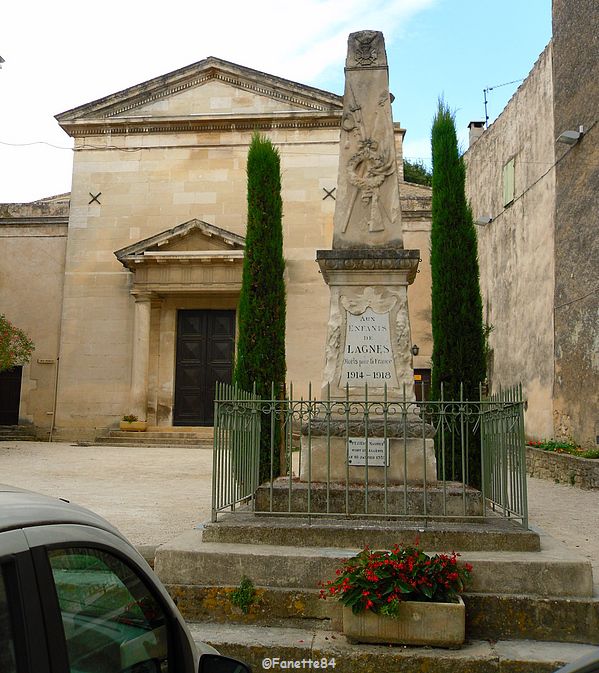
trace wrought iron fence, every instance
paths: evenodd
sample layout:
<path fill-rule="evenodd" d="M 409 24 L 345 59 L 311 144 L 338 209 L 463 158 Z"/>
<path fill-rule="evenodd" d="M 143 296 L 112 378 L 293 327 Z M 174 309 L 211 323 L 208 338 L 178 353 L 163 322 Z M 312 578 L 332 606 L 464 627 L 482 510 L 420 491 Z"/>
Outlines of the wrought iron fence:
<path fill-rule="evenodd" d="M 218 385 L 215 406 L 212 520 L 225 511 L 249 510 L 274 516 L 345 517 L 426 520 L 430 519 L 481 520 L 493 513 L 528 526 L 522 393 L 519 385 L 485 399 L 463 400 L 415 401 L 404 393 L 401 399 L 389 399 L 386 392 L 370 399 L 367 386 L 362 400 L 351 399 L 348 390 L 345 399 L 312 400 L 311 391 L 306 399 L 294 399 L 292 386 L 281 399 L 262 399 L 227 385 Z M 258 481 L 260 459 L 267 464 L 266 474 L 271 475 L 264 484 Z"/>

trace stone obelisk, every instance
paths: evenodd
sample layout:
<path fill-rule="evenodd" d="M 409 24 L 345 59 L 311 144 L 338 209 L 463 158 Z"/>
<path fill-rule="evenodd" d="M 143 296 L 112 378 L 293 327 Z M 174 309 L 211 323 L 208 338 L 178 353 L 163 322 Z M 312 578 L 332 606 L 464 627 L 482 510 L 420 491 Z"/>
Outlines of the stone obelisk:
<path fill-rule="evenodd" d="M 415 279 L 420 255 L 419 250 L 404 250 L 403 245 L 398 172 L 388 79 L 388 69 L 383 34 L 375 31 L 362 31 L 349 35 L 345 75 L 344 107 L 341 128 L 339 166 L 332 250 L 317 250 L 317 260 L 331 293 L 323 384 L 332 397 L 345 397 L 348 385 L 350 397 L 363 398 L 366 383 L 370 400 L 382 396 L 386 385 L 388 397 L 403 397 L 404 385 L 408 399 L 414 400 L 414 392 L 407 287 Z"/>
<path fill-rule="evenodd" d="M 384 39 L 381 32 L 361 31 L 349 35 L 345 75 L 345 86 L 332 250 L 317 250 L 317 259 L 324 279 L 330 287 L 330 304 L 322 398 L 336 400 L 364 400 L 366 395 L 370 401 L 384 399 L 414 401 L 414 391 L 407 287 L 414 281 L 420 257 L 420 250 L 404 250 L 403 243 L 398 173 Z M 363 482 L 367 463 L 369 482 L 395 484 L 436 480 L 433 440 L 422 438 L 423 424 L 413 413 L 410 423 L 389 419 L 385 422 L 371 418 L 366 429 L 364 420 L 353 420 L 349 438 L 342 418 L 334 422 L 316 419 L 311 423 L 309 444 L 303 436 L 301 481 L 346 480 Z"/>

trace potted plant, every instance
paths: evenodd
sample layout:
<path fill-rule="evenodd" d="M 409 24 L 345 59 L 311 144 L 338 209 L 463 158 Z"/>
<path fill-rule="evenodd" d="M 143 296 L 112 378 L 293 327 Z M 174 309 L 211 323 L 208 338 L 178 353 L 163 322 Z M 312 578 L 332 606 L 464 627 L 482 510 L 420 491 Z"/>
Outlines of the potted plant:
<path fill-rule="evenodd" d="M 133 414 L 128 414 L 123 416 L 122 420 L 120 422 L 120 430 L 125 431 L 144 432 L 147 428 L 147 421 L 139 421 L 137 416 Z"/>
<path fill-rule="evenodd" d="M 470 577 L 472 568 L 471 564 L 459 564 L 457 553 L 429 556 L 415 546 L 401 547 L 397 545 L 391 550 L 371 550 L 367 547 L 336 570 L 336 578 L 325 583 L 320 593 L 321 598 L 337 598 L 343 605 L 343 631 L 349 639 L 360 642 L 459 647 L 465 640 L 465 607 L 460 595 Z"/>

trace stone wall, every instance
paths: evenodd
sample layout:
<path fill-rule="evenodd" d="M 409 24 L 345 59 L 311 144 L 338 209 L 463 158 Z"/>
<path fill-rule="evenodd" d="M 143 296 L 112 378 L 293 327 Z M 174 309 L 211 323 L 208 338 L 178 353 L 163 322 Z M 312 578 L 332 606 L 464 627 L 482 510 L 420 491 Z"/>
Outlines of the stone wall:
<path fill-rule="evenodd" d="M 491 216 L 494 220 L 484 227 L 477 227 L 481 290 L 483 301 L 483 318 L 494 328 L 490 335 L 492 362 L 490 377 L 492 390 L 522 382 L 527 400 L 526 425 L 528 436 L 540 439 L 553 435 L 552 403 L 553 373 L 553 325 L 554 257 L 553 228 L 555 204 L 554 172 L 551 168 L 554 160 L 554 142 L 551 69 L 552 53 L 550 44 L 539 58 L 532 71 L 500 116 L 470 148 L 465 155 L 467 166 L 467 195 L 471 203 L 474 217 Z M 503 193 L 503 169 L 512 158 L 515 166 L 514 201 L 504 206 Z"/>
<path fill-rule="evenodd" d="M 68 194 L 63 196 L 27 204 L 0 204 L 0 254 L 2 261 L 0 272 L 0 311 L 18 327 L 24 330 L 34 342 L 35 350 L 29 363 L 23 367 L 22 373 L 19 424 L 34 424 L 40 437 L 46 438 L 52 424 L 56 371 L 59 352 L 60 318 L 62 299 L 69 204 Z"/>
<path fill-rule="evenodd" d="M 585 489 L 599 489 L 599 459 L 586 459 L 564 453 L 558 453 L 532 447 L 526 447 L 526 465 L 529 476 L 550 480 L 560 483 L 573 485 Z"/>
<path fill-rule="evenodd" d="M 555 135 L 584 126 L 585 134 L 574 147 L 556 143 L 555 295 L 555 371 L 554 436 L 574 439 L 583 446 L 594 447 L 599 443 L 599 238 L 599 121 L 597 115 L 599 108 L 599 65 L 597 29 L 599 22 L 599 4 L 594 0 L 553 0 L 553 76 Z"/>

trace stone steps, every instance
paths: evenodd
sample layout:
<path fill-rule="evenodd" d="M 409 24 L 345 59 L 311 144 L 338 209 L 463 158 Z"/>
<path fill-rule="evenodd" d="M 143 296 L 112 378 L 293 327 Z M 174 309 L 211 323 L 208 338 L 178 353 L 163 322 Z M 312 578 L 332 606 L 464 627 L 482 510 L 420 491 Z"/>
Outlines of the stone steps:
<path fill-rule="evenodd" d="M 182 447 L 208 449 L 212 449 L 212 440 L 206 433 L 184 432 L 153 431 L 139 432 L 128 432 L 116 430 L 111 430 L 104 434 L 96 437 L 94 444 L 98 445 L 121 446 L 160 447 Z"/>
<path fill-rule="evenodd" d="M 260 517 L 250 514 L 237 513 L 233 516 L 224 515 L 217 523 L 204 524 L 202 538 L 204 542 L 248 544 L 273 544 L 298 547 L 312 547 L 321 546 L 347 548 L 363 548 L 366 544 L 376 549 L 390 548 L 395 544 L 406 546 L 419 543 L 422 548 L 440 551 L 540 551 L 540 537 L 536 532 L 522 529 L 518 524 L 499 517 L 486 519 L 485 524 L 454 524 L 440 521 L 423 523 L 395 521 L 376 521 L 361 519 L 335 519 L 316 517 L 308 521 L 294 517 Z"/>
<path fill-rule="evenodd" d="M 29 426 L 12 425 L 10 426 L 0 426 L 0 442 L 5 441 L 36 441 L 37 437 L 34 429 Z"/>
<path fill-rule="evenodd" d="M 278 657 L 280 661 L 298 661 L 297 667 L 303 670 L 313 670 L 307 660 L 320 662 L 326 659 L 326 669 L 335 673 L 371 673 L 375 671 L 387 671 L 395 673 L 503 673 L 552 673 L 562 666 L 595 649 L 587 645 L 553 642 L 519 641 L 501 640 L 494 642 L 469 641 L 459 650 L 429 648 L 351 644 L 338 632 L 304 629 L 251 626 L 240 627 L 229 624 L 189 623 L 190 630 L 195 640 L 210 643 L 223 654 L 245 661 L 256 672 L 269 669 L 263 660 Z M 282 665 L 271 665 L 272 670 L 283 670 Z"/>
<path fill-rule="evenodd" d="M 514 639 L 599 644 L 599 598 L 554 598 L 533 596 L 466 593 L 463 597 L 467 610 L 466 631 L 468 638 L 478 640 Z M 256 587 L 257 601 L 246 614 L 231 603 L 230 596 L 235 587 L 207 587 L 176 585 L 165 585 L 186 620 L 193 622 L 205 622 L 238 625 L 241 629 L 248 625 L 299 628 L 309 628 L 313 630 L 342 631 L 342 606 L 337 601 L 320 599 L 318 591 L 287 588 Z"/>
<path fill-rule="evenodd" d="M 164 583 L 175 585 L 237 586 L 244 575 L 250 577 L 257 586 L 315 589 L 319 580 L 333 578 L 336 568 L 342 560 L 356 553 L 356 548 L 312 547 L 299 547 L 272 545 L 203 542 L 201 530 L 191 530 L 157 549 L 155 568 Z M 547 538 L 540 552 L 489 551 L 485 552 L 467 551 L 460 556 L 463 561 L 472 563 L 475 569 L 469 589 L 472 593 L 505 594 L 522 594 L 543 597 L 592 597 L 593 591 L 591 563 L 571 554 L 551 538 Z"/>
<path fill-rule="evenodd" d="M 474 639 L 509 639 L 593 643 L 599 644 L 599 599 L 593 593 L 592 569 L 588 561 L 570 552 L 552 538 L 534 531 L 522 535 L 507 522 L 492 522 L 484 526 L 463 527 L 445 523 L 419 529 L 386 522 L 316 521 L 312 531 L 306 522 L 268 517 L 228 517 L 220 524 L 204 524 L 204 530 L 191 530 L 156 550 L 155 570 L 177 603 L 185 618 L 192 621 L 234 623 L 243 628 L 248 625 L 307 628 L 317 631 L 339 631 L 342 625 L 340 604 L 335 601 L 319 599 L 319 583 L 333 578 L 338 564 L 363 546 L 364 535 L 372 535 L 372 548 L 387 548 L 397 541 L 410 544 L 416 534 L 420 534 L 420 547 L 428 552 L 459 551 L 462 559 L 474 565 L 472 581 L 464 597 L 467 611 L 467 637 Z M 246 616 L 230 603 L 230 595 L 245 575 L 253 581 L 259 601 Z M 340 542 L 360 542 L 343 548 Z"/>

